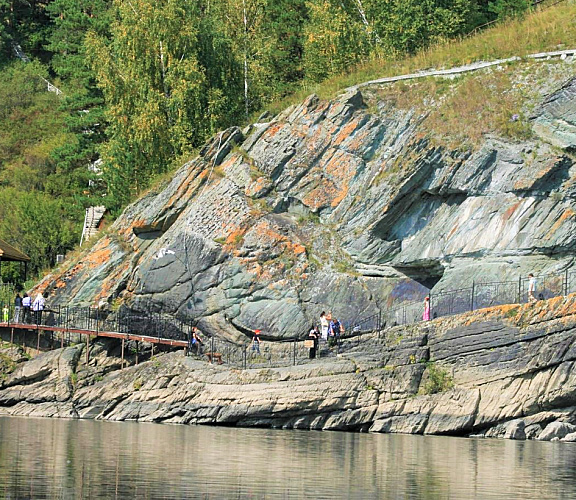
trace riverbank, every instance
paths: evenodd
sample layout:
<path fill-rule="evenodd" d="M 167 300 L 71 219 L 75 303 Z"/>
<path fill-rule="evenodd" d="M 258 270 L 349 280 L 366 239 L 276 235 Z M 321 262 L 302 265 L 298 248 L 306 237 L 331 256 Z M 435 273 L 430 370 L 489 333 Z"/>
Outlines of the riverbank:
<path fill-rule="evenodd" d="M 29 360 L 21 359 L 3 379 L 0 388 L 0 414 L 131 421 L 259 427 L 469 436 L 505 437 L 515 439 L 576 439 L 576 377 L 573 369 L 576 358 L 576 294 L 527 305 L 509 305 L 387 330 L 385 334 L 366 336 L 361 343 L 345 344 L 341 357 L 330 357 L 287 367 L 240 370 L 221 365 L 210 365 L 203 360 L 184 356 L 182 351 L 161 354 L 139 364 L 121 370 L 116 344 L 110 338 L 92 343 L 89 365 L 85 364 L 84 344 L 47 352 Z"/>

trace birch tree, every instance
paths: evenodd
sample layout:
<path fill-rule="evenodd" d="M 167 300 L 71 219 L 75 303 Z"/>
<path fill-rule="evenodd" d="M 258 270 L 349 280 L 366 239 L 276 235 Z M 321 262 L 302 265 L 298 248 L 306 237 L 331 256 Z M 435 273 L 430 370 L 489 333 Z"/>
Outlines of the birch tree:
<path fill-rule="evenodd" d="M 328 77 L 341 73 L 366 58 L 370 52 L 370 45 L 369 36 L 361 19 L 357 16 L 351 16 L 344 3 L 339 0 L 312 0 L 308 4 L 310 18 L 305 30 L 304 53 L 304 65 L 307 78 L 314 81 L 320 81 Z"/>
<path fill-rule="evenodd" d="M 205 75 L 197 61 L 198 39 L 197 23 L 200 16 L 197 3 L 184 0 L 115 0 L 114 5 L 115 20 L 112 24 L 110 41 L 92 32 L 88 37 L 88 55 L 107 103 L 108 141 L 102 151 L 105 175 L 113 202 L 120 204 L 145 187 L 151 177 L 168 169 L 174 159 L 189 151 L 205 137 L 204 114 L 202 108 Z"/>
<path fill-rule="evenodd" d="M 239 56 L 242 62 L 244 111 L 246 118 L 259 103 L 259 94 L 252 86 L 254 74 L 254 68 L 262 41 L 258 36 L 261 26 L 265 5 L 265 0 L 220 0 L 216 5 L 227 35 L 234 44 L 234 50 Z"/>

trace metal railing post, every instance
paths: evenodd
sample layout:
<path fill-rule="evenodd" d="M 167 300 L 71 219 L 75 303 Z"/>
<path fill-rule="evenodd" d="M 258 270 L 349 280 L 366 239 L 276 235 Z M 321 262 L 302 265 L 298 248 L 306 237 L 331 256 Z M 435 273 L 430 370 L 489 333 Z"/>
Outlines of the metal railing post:
<path fill-rule="evenodd" d="M 474 309 L 474 300 L 475 286 L 475 282 L 473 279 L 471 291 L 470 306 L 470 311 L 473 311 Z"/>
<path fill-rule="evenodd" d="M 296 344 L 297 340 L 294 340 L 293 345 L 293 364 L 295 367 L 296 363 Z"/>
<path fill-rule="evenodd" d="M 518 304 L 520 304 L 522 300 L 522 278 L 523 277 L 519 276 L 518 283 Z"/>

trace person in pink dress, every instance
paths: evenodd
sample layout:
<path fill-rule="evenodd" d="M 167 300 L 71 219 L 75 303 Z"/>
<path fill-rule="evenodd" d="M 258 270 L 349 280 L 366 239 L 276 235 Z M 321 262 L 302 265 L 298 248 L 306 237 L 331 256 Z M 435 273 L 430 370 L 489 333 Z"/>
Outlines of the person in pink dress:
<path fill-rule="evenodd" d="M 424 310 L 422 318 L 424 322 L 430 320 L 430 299 L 428 296 L 425 298 L 424 305 Z"/>

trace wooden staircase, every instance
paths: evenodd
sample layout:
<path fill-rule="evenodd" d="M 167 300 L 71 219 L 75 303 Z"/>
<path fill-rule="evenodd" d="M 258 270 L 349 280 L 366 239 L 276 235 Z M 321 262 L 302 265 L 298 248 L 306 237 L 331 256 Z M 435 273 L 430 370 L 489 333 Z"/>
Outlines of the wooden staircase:
<path fill-rule="evenodd" d="M 98 232 L 100 223 L 106 210 L 105 206 L 93 206 L 86 209 L 84 222 L 82 235 L 80 243 L 81 246 L 83 242 L 88 240 Z"/>

